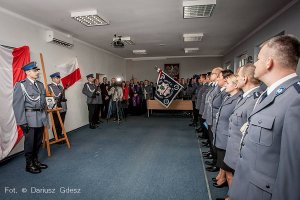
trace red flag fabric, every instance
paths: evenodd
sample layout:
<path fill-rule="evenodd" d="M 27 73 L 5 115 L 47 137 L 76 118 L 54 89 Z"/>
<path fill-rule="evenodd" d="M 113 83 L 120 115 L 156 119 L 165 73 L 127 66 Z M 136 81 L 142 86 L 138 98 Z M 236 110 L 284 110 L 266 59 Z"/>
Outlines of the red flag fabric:
<path fill-rule="evenodd" d="M 65 88 L 67 88 L 74 84 L 76 82 L 81 79 L 81 74 L 80 70 L 78 66 L 78 62 L 76 57 L 68 62 L 67 63 L 56 66 L 57 71 L 60 72 L 61 76 L 61 80 L 62 84 Z"/>

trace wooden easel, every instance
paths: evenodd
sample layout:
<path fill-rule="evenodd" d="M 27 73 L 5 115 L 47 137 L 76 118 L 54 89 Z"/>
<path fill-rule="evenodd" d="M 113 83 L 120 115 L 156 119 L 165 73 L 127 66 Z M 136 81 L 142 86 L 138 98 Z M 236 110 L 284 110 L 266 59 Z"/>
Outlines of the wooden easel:
<path fill-rule="evenodd" d="M 47 109 L 47 113 L 49 114 L 51 122 L 53 134 L 55 140 L 50 142 L 49 139 L 49 135 L 48 128 L 46 127 L 44 127 L 43 146 L 47 148 L 47 152 L 49 157 L 51 156 L 51 152 L 50 145 L 55 144 L 59 142 L 66 141 L 67 147 L 70 148 L 70 143 L 66 133 L 65 128 L 60 115 L 60 110 L 61 112 L 62 108 L 58 108 L 54 109 Z M 58 138 L 56 131 L 56 128 L 54 122 L 53 114 L 54 112 L 57 114 L 60 124 L 60 125 L 62 129 L 63 137 L 59 139 Z M 41 52 L 40 55 L 40 56 L 43 74 L 45 88 L 46 92 L 46 96 L 52 96 L 48 89 L 47 79 L 46 78 L 46 74 L 45 70 L 43 56 Z"/>

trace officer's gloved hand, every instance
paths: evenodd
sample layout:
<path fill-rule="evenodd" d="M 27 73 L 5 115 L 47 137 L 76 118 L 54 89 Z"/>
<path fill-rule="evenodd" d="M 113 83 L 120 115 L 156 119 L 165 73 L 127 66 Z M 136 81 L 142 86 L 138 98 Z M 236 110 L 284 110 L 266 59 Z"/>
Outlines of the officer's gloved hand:
<path fill-rule="evenodd" d="M 20 125 L 21 129 L 22 129 L 23 133 L 28 133 L 29 129 L 29 127 L 27 123 L 26 124 Z"/>

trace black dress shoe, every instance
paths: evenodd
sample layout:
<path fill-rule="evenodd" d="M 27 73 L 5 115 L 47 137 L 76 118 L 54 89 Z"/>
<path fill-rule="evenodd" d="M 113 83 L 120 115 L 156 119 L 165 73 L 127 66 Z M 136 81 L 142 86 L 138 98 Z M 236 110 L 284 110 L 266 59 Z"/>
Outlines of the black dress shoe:
<path fill-rule="evenodd" d="M 64 140 L 57 143 L 61 145 L 62 144 L 66 144 L 66 141 Z"/>
<path fill-rule="evenodd" d="M 32 164 L 28 165 L 27 164 L 25 170 L 30 173 L 34 174 L 41 173 L 41 169 L 34 165 L 33 166 L 33 162 Z"/>
<path fill-rule="evenodd" d="M 216 184 L 218 183 L 213 183 L 213 186 L 217 188 L 222 188 L 228 186 L 228 184 L 226 180 L 225 182 L 220 185 Z"/>
<path fill-rule="evenodd" d="M 207 165 L 214 166 L 216 164 L 214 162 L 210 161 L 205 161 L 206 166 Z"/>
<path fill-rule="evenodd" d="M 95 129 L 97 127 L 95 125 L 91 124 L 89 126 L 90 129 Z"/>
<path fill-rule="evenodd" d="M 196 126 L 196 124 L 195 123 L 191 123 L 191 124 L 188 125 L 190 126 Z"/>
<path fill-rule="evenodd" d="M 33 161 L 33 165 L 40 169 L 46 169 L 49 167 L 47 165 L 40 162 L 40 160 L 39 162 L 37 158 L 34 158 Z"/>
<path fill-rule="evenodd" d="M 215 172 L 219 171 L 219 168 L 215 166 L 210 166 L 212 167 L 206 167 L 206 170 L 210 172 Z"/>
<path fill-rule="evenodd" d="M 210 147 L 210 145 L 208 144 L 204 144 L 206 145 L 202 145 L 202 147 Z"/>
<path fill-rule="evenodd" d="M 202 156 L 206 159 L 213 159 L 213 156 L 210 154 L 209 154 L 205 156 Z"/>
<path fill-rule="evenodd" d="M 216 198 L 216 200 L 225 200 L 229 198 L 229 196 L 224 197 L 226 198 Z"/>
<path fill-rule="evenodd" d="M 46 164 L 40 163 L 38 160 L 35 164 L 38 168 L 43 169 L 47 169 L 48 167 Z"/>

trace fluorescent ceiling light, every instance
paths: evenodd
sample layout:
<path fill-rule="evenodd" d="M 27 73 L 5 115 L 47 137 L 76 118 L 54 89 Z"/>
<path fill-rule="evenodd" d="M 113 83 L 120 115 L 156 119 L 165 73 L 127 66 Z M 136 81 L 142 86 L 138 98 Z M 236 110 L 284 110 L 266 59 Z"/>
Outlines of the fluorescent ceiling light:
<path fill-rule="evenodd" d="M 147 54 L 147 51 L 145 50 L 133 50 L 133 54 Z"/>
<path fill-rule="evenodd" d="M 199 48 L 184 48 L 185 53 L 193 53 L 199 51 Z"/>
<path fill-rule="evenodd" d="M 216 5 L 216 0 L 185 0 L 187 1 L 183 1 L 183 18 L 191 18 L 206 17 L 210 17 Z"/>
<path fill-rule="evenodd" d="M 201 41 L 204 35 L 202 34 L 204 33 L 192 33 L 190 34 L 183 34 L 183 37 L 185 42 L 196 41 Z"/>
<path fill-rule="evenodd" d="M 85 11 L 71 12 L 71 17 L 82 24 L 89 27 L 94 26 L 99 26 L 108 25 L 109 23 L 109 21 L 103 17 L 98 15 L 97 10 L 91 10 L 89 11 Z"/>

